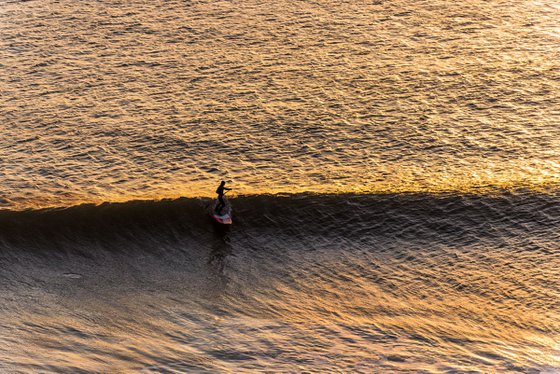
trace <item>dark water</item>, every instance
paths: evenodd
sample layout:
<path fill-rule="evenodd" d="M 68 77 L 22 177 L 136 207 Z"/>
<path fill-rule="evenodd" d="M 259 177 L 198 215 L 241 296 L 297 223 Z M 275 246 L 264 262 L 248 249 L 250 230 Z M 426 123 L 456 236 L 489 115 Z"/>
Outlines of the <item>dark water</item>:
<path fill-rule="evenodd" d="M 74 208 L 2 213 L 0 218 L 2 319 L 0 356 L 3 370 L 60 371 L 152 370 L 157 371 L 248 371 L 257 370 L 290 371 L 398 371 L 553 372 L 557 370 L 560 298 L 559 265 L 560 195 L 517 191 L 486 196 L 446 194 L 328 195 L 247 196 L 234 199 L 235 224 L 229 231 L 213 224 L 205 209 L 208 199 L 186 199 L 78 206 Z"/>

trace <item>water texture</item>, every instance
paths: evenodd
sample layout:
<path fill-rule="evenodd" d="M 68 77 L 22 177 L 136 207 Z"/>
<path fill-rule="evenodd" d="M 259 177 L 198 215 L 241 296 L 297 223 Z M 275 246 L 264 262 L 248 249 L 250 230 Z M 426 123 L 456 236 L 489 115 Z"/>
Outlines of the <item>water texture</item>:
<path fill-rule="evenodd" d="M 312 192 L 414 192 L 526 187 L 533 188 L 559 184 L 560 52 L 557 2 L 485 1 L 460 2 L 428 1 L 359 2 L 339 1 L 86 1 L 51 1 L 3 2 L 0 8 L 0 73 L 2 120 L 1 156 L 4 205 L 21 208 L 130 199 L 210 195 L 208 185 L 225 176 L 235 182 L 238 193 Z"/>
<path fill-rule="evenodd" d="M 92 1 L 70 0 L 0 1 L 0 353 L 0 372 L 326 372 L 557 373 L 560 367 L 560 9 L 556 1 L 258 1 Z M 234 225 L 228 230 L 214 224 L 208 214 L 210 199 L 221 178 L 230 181 Z"/>
<path fill-rule="evenodd" d="M 548 372 L 557 371 L 560 298 L 558 243 L 560 239 L 560 196 L 524 194 L 491 197 L 411 195 L 391 195 L 317 195 L 243 197 L 233 201 L 239 219 L 229 232 L 213 225 L 204 208 L 211 201 L 186 199 L 82 206 L 67 209 L 4 213 L 0 218 L 2 247 L 0 276 L 3 296 L 0 358 L 5 370 L 74 372 L 79 370 L 230 371 L 272 370 L 277 371 L 401 371 Z"/>

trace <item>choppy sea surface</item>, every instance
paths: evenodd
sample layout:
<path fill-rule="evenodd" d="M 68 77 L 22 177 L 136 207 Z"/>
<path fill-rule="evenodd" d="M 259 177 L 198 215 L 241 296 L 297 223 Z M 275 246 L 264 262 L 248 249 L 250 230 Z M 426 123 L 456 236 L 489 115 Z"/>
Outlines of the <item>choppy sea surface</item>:
<path fill-rule="evenodd" d="M 0 372 L 309 372 L 560 373 L 560 7 L 556 1 L 342 1 L 326 0 L 162 1 L 0 0 Z M 213 224 L 207 209 L 219 180 L 229 181 L 234 224 L 228 229 Z"/>

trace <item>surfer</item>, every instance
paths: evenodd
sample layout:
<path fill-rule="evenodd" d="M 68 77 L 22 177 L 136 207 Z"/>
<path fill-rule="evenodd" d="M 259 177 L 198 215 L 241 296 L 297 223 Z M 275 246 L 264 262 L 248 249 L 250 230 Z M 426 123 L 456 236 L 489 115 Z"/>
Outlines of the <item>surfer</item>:
<path fill-rule="evenodd" d="M 219 202 L 216 207 L 214 211 L 218 214 L 221 214 L 221 210 L 225 207 L 225 203 L 223 197 L 225 192 L 223 191 L 226 190 L 228 191 L 232 189 L 230 188 L 226 188 L 225 185 L 226 182 L 222 180 L 219 186 L 216 191 L 217 195 L 218 193 L 218 198 Z"/>

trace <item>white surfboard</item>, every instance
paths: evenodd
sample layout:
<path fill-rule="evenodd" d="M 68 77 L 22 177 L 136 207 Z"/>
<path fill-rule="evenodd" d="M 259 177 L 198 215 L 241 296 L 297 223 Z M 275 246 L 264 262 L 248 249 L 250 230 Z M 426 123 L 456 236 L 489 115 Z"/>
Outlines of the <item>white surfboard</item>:
<path fill-rule="evenodd" d="M 232 223 L 231 206 L 230 206 L 228 201 L 226 199 L 226 206 L 222 209 L 221 214 L 216 213 L 215 209 L 218 204 L 218 200 L 213 206 L 213 208 L 210 213 L 213 219 L 220 224 L 227 225 L 231 225 Z"/>

